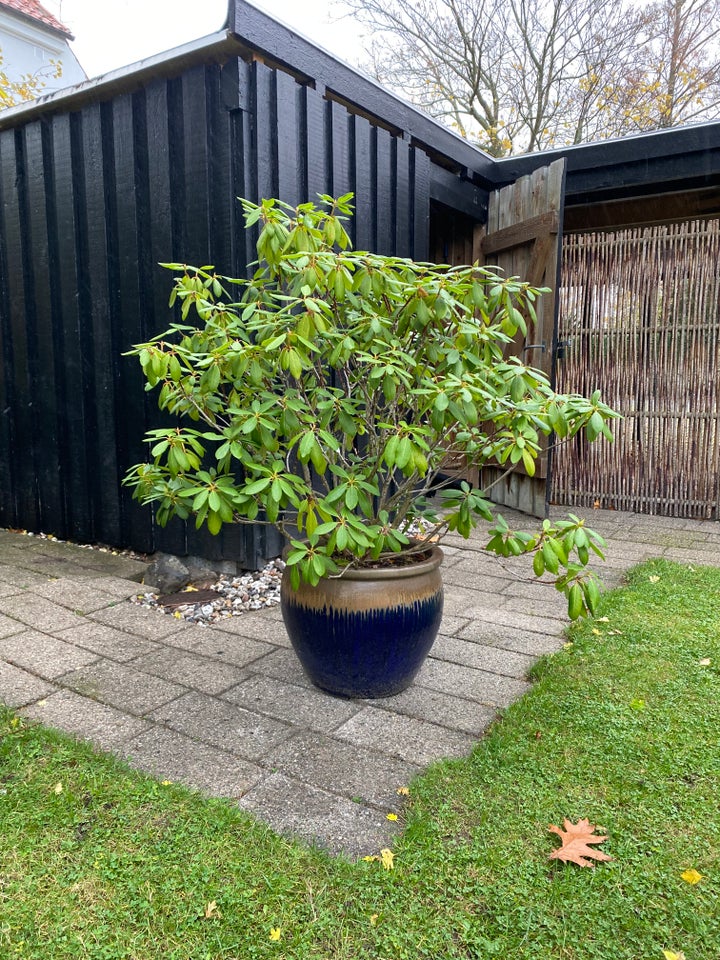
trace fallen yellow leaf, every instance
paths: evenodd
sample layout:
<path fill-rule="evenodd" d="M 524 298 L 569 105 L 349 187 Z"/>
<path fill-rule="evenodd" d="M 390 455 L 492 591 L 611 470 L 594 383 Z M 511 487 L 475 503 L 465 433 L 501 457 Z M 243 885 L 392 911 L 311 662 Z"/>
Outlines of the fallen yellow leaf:
<path fill-rule="evenodd" d="M 608 623 L 610 619 L 606 616 L 602 616 L 604 617 L 597 618 L 597 622 L 602 623 Z"/>
<path fill-rule="evenodd" d="M 676 952 L 668 950 L 663 949 L 663 953 L 665 957 L 665 960 L 686 960 L 684 952 Z"/>
<path fill-rule="evenodd" d="M 160 782 L 162 786 L 167 786 L 172 785 L 172 781 L 168 780 L 164 780 Z"/>
<path fill-rule="evenodd" d="M 215 916 L 220 916 L 217 903 L 215 900 L 208 902 L 205 908 L 204 916 L 207 920 Z"/>
<path fill-rule="evenodd" d="M 409 788 L 405 786 L 402 786 L 397 789 L 396 793 L 400 796 L 409 796 L 410 792 Z"/>
<path fill-rule="evenodd" d="M 374 926 L 376 925 L 379 918 L 379 914 L 376 913 L 371 915 L 370 919 L 370 923 L 373 927 Z"/>
<path fill-rule="evenodd" d="M 563 649 L 568 649 L 573 648 L 574 644 L 571 640 L 563 644 Z"/>
<path fill-rule="evenodd" d="M 278 941 L 281 939 L 282 931 L 280 927 L 275 927 L 270 929 L 270 933 L 269 938 L 272 941 Z"/>
<path fill-rule="evenodd" d="M 687 883 L 691 885 L 695 885 L 702 879 L 702 875 L 696 870 L 691 868 L 691 869 L 686 870 L 681 874 L 681 878 Z"/>
<path fill-rule="evenodd" d="M 391 870 L 394 869 L 394 854 L 389 848 L 385 848 L 380 851 L 381 855 L 381 860 L 383 868 L 387 870 Z"/>
<path fill-rule="evenodd" d="M 389 813 L 386 815 L 386 819 L 390 821 L 396 821 L 399 819 L 398 818 L 397 814 L 393 813 Z"/>
<path fill-rule="evenodd" d="M 712 662 L 710 658 L 704 658 L 699 661 L 699 665 L 704 666 L 710 666 Z"/>
<path fill-rule="evenodd" d="M 652 575 L 648 578 L 650 583 L 655 583 L 659 582 L 660 578 L 660 577 L 656 575 Z"/>
<path fill-rule="evenodd" d="M 56 795 L 60 795 L 63 791 L 63 786 L 61 782 L 59 782 L 54 786 L 53 791 Z"/>
<path fill-rule="evenodd" d="M 592 632 L 592 634 L 597 636 L 601 636 L 602 634 L 600 630 L 596 628 L 593 628 L 591 632 Z"/>

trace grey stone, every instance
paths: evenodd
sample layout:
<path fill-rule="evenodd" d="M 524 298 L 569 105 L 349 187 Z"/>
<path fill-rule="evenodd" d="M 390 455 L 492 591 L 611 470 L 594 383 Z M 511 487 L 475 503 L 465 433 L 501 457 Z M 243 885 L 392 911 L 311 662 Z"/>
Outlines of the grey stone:
<path fill-rule="evenodd" d="M 191 737 L 250 760 L 259 760 L 290 735 L 292 727 L 280 722 L 237 707 L 227 702 L 218 700 L 197 692 L 192 692 L 154 711 L 151 718 Z"/>
<path fill-rule="evenodd" d="M 488 706 L 507 707 L 530 689 L 530 685 L 523 681 L 505 677 L 492 673 L 429 658 L 422 667 L 417 678 L 418 684 L 449 693 L 454 693 L 467 699 L 475 700 Z"/>
<path fill-rule="evenodd" d="M 144 575 L 144 585 L 161 594 L 171 594 L 177 592 L 190 582 L 191 576 L 187 566 L 179 557 L 169 554 L 159 553 L 154 555 L 152 561 L 147 568 Z"/>
<path fill-rule="evenodd" d="M 88 698 L 81 696 L 71 690 L 61 690 L 19 711 L 20 715 L 89 741 L 106 750 L 115 750 L 127 740 L 140 734 L 148 725 L 142 720 Z"/>
<path fill-rule="evenodd" d="M 0 599 L 0 612 L 33 628 L 50 632 L 78 625 L 83 622 L 82 616 L 70 611 L 63 606 L 59 605 L 34 594 L 28 593 L 21 596 L 17 595 Z"/>
<path fill-rule="evenodd" d="M 247 677 L 247 672 L 232 665 L 186 651 L 164 647 L 156 650 L 133 661 L 132 666 L 137 669 L 208 694 L 218 694 L 236 685 Z"/>
<path fill-rule="evenodd" d="M 356 858 L 366 855 L 378 855 L 380 850 L 391 846 L 399 831 L 399 823 L 390 823 L 383 812 L 275 772 L 254 787 L 238 802 L 241 808 L 254 814 L 279 833 L 322 847 L 332 854 Z"/>
<path fill-rule="evenodd" d="M 278 679 L 264 676 L 254 676 L 224 694 L 223 698 L 239 706 L 275 717 L 281 720 L 315 730 L 328 732 L 339 726 L 361 709 L 357 702 L 339 699 L 317 689 L 291 684 Z"/>
<path fill-rule="evenodd" d="M 142 715 L 186 693 L 186 688 L 158 677 L 149 675 L 129 666 L 106 660 L 101 660 L 93 664 L 62 676 L 58 681 L 62 686 L 70 688 L 83 695 L 136 715 Z"/>
<path fill-rule="evenodd" d="M 199 556 L 191 555 L 192 556 L 182 557 L 182 561 L 188 572 L 189 578 L 189 582 L 194 584 L 213 581 L 217 579 L 216 566 L 206 559 Z"/>
<path fill-rule="evenodd" d="M 422 720 L 389 712 L 378 707 L 366 707 L 336 730 L 334 736 L 354 744 L 365 747 L 418 764 L 425 765 L 446 757 L 457 757 L 467 755 L 476 743 L 472 738 L 460 732 Z"/>
<path fill-rule="evenodd" d="M 533 657 L 491 646 L 487 646 L 456 637 L 440 635 L 433 646 L 431 656 L 437 659 L 464 665 L 510 677 L 524 678 L 535 661 Z"/>
<path fill-rule="evenodd" d="M 190 739 L 177 732 L 158 726 L 154 726 L 126 744 L 122 751 L 125 758 L 132 767 L 151 774 L 160 779 L 165 779 L 185 784 L 212 796 L 234 798 L 242 797 L 263 775 L 261 768 L 249 762 L 207 745 Z"/>
<path fill-rule="evenodd" d="M 159 644 L 95 622 L 89 621 L 79 626 L 55 632 L 58 637 L 74 644 L 92 651 L 104 657 L 121 662 L 126 662 L 142 655 L 159 649 Z"/>
<path fill-rule="evenodd" d="M 421 686 L 417 682 L 404 691 L 383 701 L 383 708 L 450 728 L 477 735 L 483 733 L 496 716 L 496 709 L 481 705 L 474 701 L 464 699 L 456 694 L 449 694 Z M 368 704 L 377 702 L 368 700 Z"/>
<path fill-rule="evenodd" d="M 397 789 L 408 784 L 421 770 L 420 766 L 385 755 L 378 751 L 347 743 L 323 734 L 301 731 L 272 752 L 266 761 L 267 765 L 291 777 L 335 793 L 339 793 L 351 799 L 356 798 L 391 811 L 397 805 Z"/>
<path fill-rule="evenodd" d="M 8 663 L 0 661 L 0 702 L 13 709 L 27 705 L 49 695 L 57 689 L 52 685 L 27 672 Z"/>
<path fill-rule="evenodd" d="M 0 657 L 45 679 L 53 679 L 71 670 L 79 668 L 95 661 L 95 654 L 53 637 L 36 631 L 27 631 L 0 640 Z"/>

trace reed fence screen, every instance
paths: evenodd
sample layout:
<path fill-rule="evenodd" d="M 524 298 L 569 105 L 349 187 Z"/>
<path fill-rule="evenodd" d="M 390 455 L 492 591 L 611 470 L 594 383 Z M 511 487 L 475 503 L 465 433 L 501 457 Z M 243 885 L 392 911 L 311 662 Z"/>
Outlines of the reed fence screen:
<path fill-rule="evenodd" d="M 615 440 L 612 444 L 602 439 L 593 444 L 580 437 L 557 448 L 552 473 L 552 501 L 567 505 L 590 506 L 668 516 L 717 519 L 720 496 L 720 440 L 718 426 L 718 370 L 720 358 L 720 220 L 712 219 L 609 232 L 567 235 L 564 240 L 558 338 L 562 345 L 556 370 L 559 391 L 589 393 L 599 387 L 605 400 L 625 417 L 614 425 Z"/>

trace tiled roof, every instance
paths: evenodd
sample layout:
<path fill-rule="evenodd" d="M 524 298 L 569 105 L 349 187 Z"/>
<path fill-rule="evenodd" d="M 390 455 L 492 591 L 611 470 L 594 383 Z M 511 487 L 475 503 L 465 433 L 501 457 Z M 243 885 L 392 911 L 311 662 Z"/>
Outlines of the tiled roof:
<path fill-rule="evenodd" d="M 66 36 L 69 40 L 74 38 L 70 31 L 55 17 L 48 11 L 36 0 L 0 0 L 0 8 L 5 8 L 21 14 L 30 19 L 43 24 Z"/>

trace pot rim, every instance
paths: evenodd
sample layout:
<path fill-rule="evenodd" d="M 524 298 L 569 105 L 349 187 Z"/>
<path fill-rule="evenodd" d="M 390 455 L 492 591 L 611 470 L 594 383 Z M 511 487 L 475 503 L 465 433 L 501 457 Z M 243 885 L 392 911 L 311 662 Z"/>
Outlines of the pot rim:
<path fill-rule="evenodd" d="M 400 566 L 375 567 L 369 568 L 346 567 L 340 574 L 323 577 L 320 582 L 326 581 L 359 580 L 388 580 L 407 579 L 429 573 L 439 568 L 444 558 L 444 552 L 438 544 L 433 543 L 428 545 L 432 555 L 424 561 Z"/>

